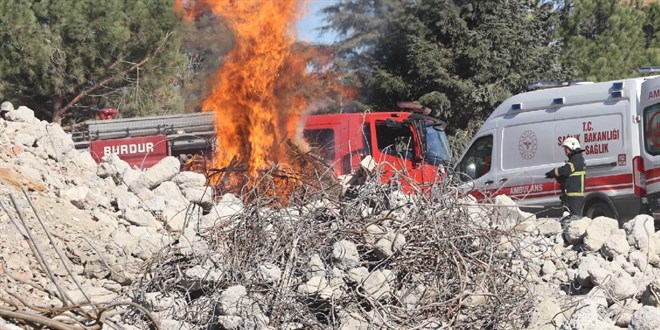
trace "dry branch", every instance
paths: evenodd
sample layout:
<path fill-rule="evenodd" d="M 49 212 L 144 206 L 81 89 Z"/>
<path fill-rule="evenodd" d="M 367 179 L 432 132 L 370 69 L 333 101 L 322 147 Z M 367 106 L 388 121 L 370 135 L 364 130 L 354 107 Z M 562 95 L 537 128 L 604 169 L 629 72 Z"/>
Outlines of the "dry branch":
<path fill-rule="evenodd" d="M 308 173 L 295 175 L 296 180 L 305 181 L 304 191 L 293 189 L 284 204 L 272 203 L 279 198 L 266 189 L 277 188 L 273 178 L 283 175 L 276 171 L 263 171 L 260 182 L 269 184 L 256 185 L 242 192 L 249 202 L 241 213 L 232 218 L 233 227 L 219 227 L 202 237 L 211 248 L 209 254 L 177 256 L 176 248 L 168 251 L 167 263 L 154 263 L 143 278 L 146 282 L 135 283 L 134 290 L 142 292 L 160 292 L 189 297 L 187 306 L 171 311 L 170 317 L 186 321 L 198 327 L 218 325 L 217 303 L 220 293 L 231 286 L 240 285 L 245 287 L 251 296 L 260 297 L 253 302 L 258 310 L 267 312 L 270 326 L 278 327 L 293 323 L 300 324 L 305 328 L 329 328 L 337 326 L 340 318 L 339 311 L 352 310 L 374 326 L 393 329 L 415 329 L 434 319 L 454 329 L 521 327 L 530 315 L 532 305 L 523 276 L 512 271 L 514 262 L 526 262 L 517 249 L 502 254 L 500 243 L 505 236 L 514 246 L 521 243 L 507 233 L 473 224 L 454 184 L 440 183 L 431 191 L 422 187 L 414 187 L 419 193 L 403 203 L 400 192 L 379 182 L 375 177 L 368 178 L 363 186 L 353 187 L 351 198 L 337 193 L 337 183 L 321 179 L 323 171 L 314 171 L 318 176 L 314 184 L 308 185 L 306 181 L 314 179 Z M 370 297 L 360 285 L 344 282 L 343 294 L 331 299 L 302 294 L 297 287 L 309 280 L 310 260 L 317 257 L 326 265 L 326 277 L 332 279 L 333 245 L 342 239 L 356 242 L 361 258 L 359 264 L 371 273 L 384 269 L 394 274 L 391 298 L 382 300 Z M 385 227 L 406 238 L 405 246 L 388 257 L 379 257 L 378 252 L 366 238 L 369 234 L 366 228 L 373 225 Z M 274 264 L 283 270 L 279 283 L 268 283 L 254 274 L 263 264 Z M 197 280 L 187 276 L 186 270 L 198 265 L 208 265 L 209 276 Z M 414 306 L 404 302 L 417 288 L 423 288 Z M 266 208 L 274 205 L 287 205 L 279 208 Z"/>

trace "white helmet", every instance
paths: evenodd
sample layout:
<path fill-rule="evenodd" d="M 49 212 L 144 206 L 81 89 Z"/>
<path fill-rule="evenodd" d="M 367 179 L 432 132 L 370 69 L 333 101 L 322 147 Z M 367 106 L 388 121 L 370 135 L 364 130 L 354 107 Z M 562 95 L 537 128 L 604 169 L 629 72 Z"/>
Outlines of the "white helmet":
<path fill-rule="evenodd" d="M 565 139 L 562 145 L 562 147 L 567 147 L 571 150 L 575 150 L 580 148 L 580 146 L 579 142 L 576 138 L 570 137 Z"/>

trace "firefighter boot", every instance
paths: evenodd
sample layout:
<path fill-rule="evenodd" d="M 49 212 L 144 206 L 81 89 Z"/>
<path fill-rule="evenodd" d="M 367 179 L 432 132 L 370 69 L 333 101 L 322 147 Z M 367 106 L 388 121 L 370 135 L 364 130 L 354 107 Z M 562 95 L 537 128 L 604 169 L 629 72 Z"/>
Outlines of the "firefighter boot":
<path fill-rule="evenodd" d="M 569 212 L 565 211 L 564 211 L 561 219 L 560 220 L 562 236 L 563 239 L 566 244 L 568 243 L 567 230 L 570 223 L 572 219 L 572 217 Z"/>

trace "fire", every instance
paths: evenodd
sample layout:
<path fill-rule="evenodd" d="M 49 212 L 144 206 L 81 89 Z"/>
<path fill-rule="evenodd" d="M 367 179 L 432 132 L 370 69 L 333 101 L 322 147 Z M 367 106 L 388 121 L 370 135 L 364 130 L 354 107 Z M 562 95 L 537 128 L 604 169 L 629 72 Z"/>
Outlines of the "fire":
<path fill-rule="evenodd" d="M 307 107 L 307 99 L 299 94 L 295 78 L 305 74 L 306 62 L 292 50 L 295 40 L 293 25 L 300 16 L 303 2 L 299 0 L 238 0 L 204 0 L 195 2 L 178 0 L 177 5 L 189 14 L 203 7 L 222 17 L 234 32 L 235 48 L 225 57 L 223 66 L 210 83 L 214 86 L 202 105 L 203 111 L 214 111 L 216 118 L 217 141 L 219 146 L 214 162 L 215 168 L 224 168 L 234 160 L 245 164 L 249 177 L 256 178 L 259 170 L 267 168 L 271 164 L 283 162 L 286 158 L 286 139 L 291 137 L 302 112 Z"/>
<path fill-rule="evenodd" d="M 296 42 L 292 24 L 300 17 L 305 0 L 176 0 L 176 6 L 189 20 L 204 12 L 210 12 L 221 17 L 234 33 L 234 48 L 224 59 L 223 64 L 210 83 L 213 88 L 202 104 L 203 111 L 214 111 L 216 120 L 217 150 L 212 166 L 203 160 L 192 163 L 190 168 L 212 173 L 209 178 L 218 191 L 248 192 L 263 200 L 271 200 L 282 205 L 295 194 L 296 189 L 309 183 L 318 185 L 319 180 L 327 180 L 332 175 L 323 162 L 307 154 L 309 148 L 303 140 L 300 118 L 313 110 L 335 104 L 342 106 L 356 97 L 354 89 L 343 87 L 341 75 L 330 70 L 333 57 L 332 48 Z"/>

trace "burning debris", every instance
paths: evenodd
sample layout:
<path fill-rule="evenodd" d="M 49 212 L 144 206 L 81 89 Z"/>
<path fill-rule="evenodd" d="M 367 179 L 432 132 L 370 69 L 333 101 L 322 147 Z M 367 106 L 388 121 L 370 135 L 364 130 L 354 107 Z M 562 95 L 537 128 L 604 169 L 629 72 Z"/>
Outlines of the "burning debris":
<path fill-rule="evenodd" d="M 232 193 L 243 197 L 248 203 L 259 199 L 262 206 L 277 207 L 286 207 L 293 201 L 308 200 L 311 196 L 321 193 L 331 193 L 338 197 L 342 189 L 332 169 L 324 160 L 312 152 L 304 152 L 288 140 L 286 144 L 287 159 L 292 166 L 285 164 L 276 164 L 258 171 L 258 180 L 253 179 L 249 176 L 247 166 L 236 158 L 232 159 L 228 166 L 221 169 L 209 169 L 204 172 L 218 195 Z"/>

